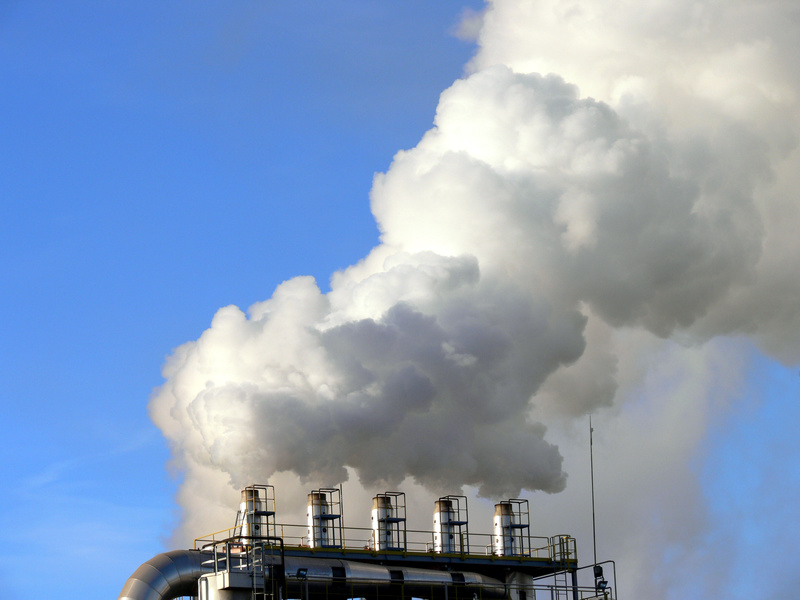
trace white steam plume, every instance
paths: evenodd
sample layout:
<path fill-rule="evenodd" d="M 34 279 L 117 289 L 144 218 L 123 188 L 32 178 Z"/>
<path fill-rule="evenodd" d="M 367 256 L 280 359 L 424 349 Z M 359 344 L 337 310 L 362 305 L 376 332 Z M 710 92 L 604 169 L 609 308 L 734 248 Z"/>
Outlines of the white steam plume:
<path fill-rule="evenodd" d="M 571 419 L 605 407 L 608 422 L 629 423 L 640 433 L 618 432 L 616 455 L 624 487 L 635 473 L 644 489 L 631 515 L 664 493 L 641 460 L 644 440 L 657 440 L 662 469 L 678 475 L 698 449 L 714 405 L 715 366 L 727 351 L 719 336 L 744 336 L 787 364 L 800 360 L 800 280 L 794 270 L 800 256 L 798 194 L 798 12 L 792 3 L 665 1 L 634 3 L 497 0 L 488 4 L 478 36 L 480 48 L 467 75 L 442 94 L 433 127 L 414 149 L 398 153 L 388 171 L 375 177 L 371 200 L 382 243 L 358 264 L 334 275 L 327 295 L 308 276 L 291 279 L 245 313 L 233 306 L 222 308 L 200 338 L 177 349 L 163 370 L 167 381 L 150 402 L 152 418 L 172 443 L 174 455 L 198 501 L 205 501 L 202 482 L 212 479 L 235 486 L 292 475 L 316 485 L 340 482 L 351 472 L 370 489 L 396 486 L 408 478 L 437 494 L 472 485 L 485 497 L 513 496 L 524 490 L 562 491 L 567 479 L 557 442 L 572 445 Z M 649 389 L 656 376 L 648 359 L 676 367 L 675 394 Z M 656 423 L 628 409 L 633 397 L 664 417 Z M 696 483 L 677 475 L 676 495 L 697 500 Z M 644 556 L 636 537 L 623 540 L 631 556 Z M 196 526 L 200 510 L 189 504 L 186 523 Z M 559 431 L 547 434 L 543 421 Z"/>

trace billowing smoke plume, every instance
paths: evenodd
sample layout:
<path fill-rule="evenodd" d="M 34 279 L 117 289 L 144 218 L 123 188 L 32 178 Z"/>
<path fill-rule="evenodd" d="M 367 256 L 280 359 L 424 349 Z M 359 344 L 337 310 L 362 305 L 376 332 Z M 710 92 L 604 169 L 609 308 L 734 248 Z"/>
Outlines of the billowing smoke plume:
<path fill-rule="evenodd" d="M 153 419 L 169 439 L 188 488 L 202 495 L 198 482 L 212 478 L 235 487 L 289 473 L 316 485 L 340 482 L 353 472 L 364 486 L 377 489 L 411 479 L 436 494 L 472 485 L 485 497 L 515 496 L 524 490 L 562 491 L 567 481 L 561 453 L 545 426 L 603 409 L 618 415 L 627 401 L 646 392 L 654 377 L 644 356 L 679 365 L 675 385 L 694 425 L 666 417 L 658 426 L 682 435 L 664 438 L 678 462 L 662 457 L 662 468 L 679 473 L 703 436 L 706 406 L 720 336 L 748 336 L 765 351 L 789 363 L 800 358 L 800 279 L 793 270 L 800 253 L 796 174 L 798 170 L 798 13 L 791 3 L 664 1 L 633 3 L 497 0 L 488 4 L 478 36 L 479 51 L 465 76 L 442 94 L 433 127 L 412 150 L 399 152 L 387 172 L 376 176 L 371 194 L 372 210 L 381 232 L 381 244 L 358 264 L 333 275 L 330 293 L 322 293 L 313 278 L 299 277 L 280 284 L 270 299 L 248 308 L 222 307 L 200 338 L 177 349 L 163 370 L 167 380 L 150 403 Z M 650 392 L 660 412 L 674 395 Z M 638 448 L 647 433 L 635 438 L 621 431 L 618 438 Z M 648 467 L 631 463 L 632 472 L 645 474 Z"/>

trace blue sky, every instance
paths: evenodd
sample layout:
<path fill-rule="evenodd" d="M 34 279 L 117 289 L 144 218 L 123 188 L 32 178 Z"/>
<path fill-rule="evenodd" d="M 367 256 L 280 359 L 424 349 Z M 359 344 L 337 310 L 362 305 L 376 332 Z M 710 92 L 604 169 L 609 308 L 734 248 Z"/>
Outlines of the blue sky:
<path fill-rule="evenodd" d="M 299 274 L 312 274 L 324 287 L 331 273 L 360 259 L 377 241 L 378 232 L 367 205 L 373 172 L 385 170 L 396 150 L 414 145 L 431 124 L 439 93 L 460 75 L 474 48 L 448 34 L 466 3 L 460 2 L 212 3 L 4 2 L 0 8 L 0 148 L 2 212 L 0 223 L 3 320 L 0 345 L 5 417 L 2 449 L 3 496 L 0 523 L 12 544 L 4 544 L 0 596 L 30 598 L 31 564 L 58 566 L 65 598 L 114 597 L 137 565 L 163 549 L 177 511 L 172 497 L 178 482 L 167 472 L 167 444 L 147 416 L 146 405 L 167 354 L 178 345 L 199 335 L 219 307 L 229 304 L 247 305 L 269 296 L 277 283 Z M 89 593 L 78 567 L 99 561 Z"/>
<path fill-rule="evenodd" d="M 701 468 L 711 523 L 724 524 L 706 542 L 710 558 L 716 548 L 728 548 L 731 560 L 729 575 L 732 585 L 735 580 L 740 590 L 759 590 L 764 597 L 779 597 L 792 594 L 797 582 L 792 558 L 798 546 L 796 527 L 798 512 L 796 500 L 800 494 L 800 446 L 797 442 L 796 426 L 800 419 L 799 389 L 800 373 L 796 368 L 788 368 L 756 355 L 750 364 L 746 385 L 732 412 L 713 427 L 708 443 L 708 454 Z M 771 553 L 774 548 L 780 548 L 771 559 L 775 576 L 766 577 L 751 565 L 753 551 Z"/>
<path fill-rule="evenodd" d="M 55 573 L 63 598 L 114 597 L 137 566 L 163 549 L 179 514 L 174 498 L 181 474 L 170 470 L 167 443 L 146 413 L 151 391 L 162 383 L 161 368 L 172 349 L 202 334 L 219 308 L 232 303 L 243 308 L 269 297 L 278 284 L 296 275 L 313 275 L 325 292 L 330 274 L 362 259 L 378 241 L 378 229 L 368 207 L 373 173 L 386 171 L 396 151 L 414 147 L 431 126 L 440 93 L 461 76 L 476 47 L 451 34 L 464 8 L 482 8 L 479 0 L 377 2 L 348 0 L 336 3 L 180 2 L 3 2 L 0 6 L 0 272 L 1 281 L 0 371 L 3 387 L 2 493 L 0 523 L 8 541 L 0 552 L 0 596 L 13 600 L 37 596 L 29 588 L 39 573 Z M 793 570 L 789 558 L 798 545 L 786 532 L 796 529 L 800 455 L 793 426 L 799 418 L 797 368 L 775 363 L 746 342 L 743 387 L 710 428 L 695 465 L 707 505 L 708 535 L 699 541 L 710 564 L 718 546 L 734 547 L 730 574 L 747 582 L 747 594 L 766 585 L 748 575 L 753 556 L 777 545 L 781 548 L 773 579 Z M 696 585 L 675 586 L 687 598 L 700 597 Z M 777 596 L 781 589 L 773 580 L 767 588 Z"/>

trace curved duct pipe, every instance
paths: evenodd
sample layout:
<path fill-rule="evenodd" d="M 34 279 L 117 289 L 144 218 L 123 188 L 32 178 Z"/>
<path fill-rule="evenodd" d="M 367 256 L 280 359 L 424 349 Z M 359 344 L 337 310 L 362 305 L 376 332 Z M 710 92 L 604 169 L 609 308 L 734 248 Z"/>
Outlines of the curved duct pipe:
<path fill-rule="evenodd" d="M 205 573 L 213 572 L 213 565 L 204 566 L 203 561 L 211 560 L 212 554 L 193 550 L 176 550 L 157 555 L 140 566 L 127 581 L 123 587 L 117 600 L 169 600 L 183 596 L 197 596 L 197 579 Z"/>
<path fill-rule="evenodd" d="M 506 588 L 502 582 L 476 573 L 443 571 L 401 567 L 391 567 L 337 559 L 286 557 L 285 566 L 288 597 L 303 597 L 301 586 L 306 585 L 306 592 L 326 598 L 340 587 L 352 593 L 357 592 L 369 598 L 373 595 L 377 586 L 403 584 L 405 593 L 425 598 L 439 598 L 446 586 L 457 586 L 470 597 L 477 593 L 484 598 L 500 599 L 506 597 Z M 191 550 L 176 550 L 157 555 L 140 566 L 124 585 L 117 600 L 170 600 L 183 596 L 196 597 L 198 592 L 198 580 L 202 575 L 213 572 L 213 553 Z M 298 569 L 303 569 L 306 582 L 301 582 L 297 577 Z"/>

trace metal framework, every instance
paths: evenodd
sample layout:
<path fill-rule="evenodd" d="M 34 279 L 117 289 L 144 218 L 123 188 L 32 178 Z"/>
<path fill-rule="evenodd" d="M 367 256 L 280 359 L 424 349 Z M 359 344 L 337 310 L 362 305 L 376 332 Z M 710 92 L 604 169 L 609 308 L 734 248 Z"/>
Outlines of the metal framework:
<path fill-rule="evenodd" d="M 443 496 L 436 502 L 433 532 L 406 529 L 406 504 L 403 492 L 387 492 L 374 496 L 371 528 L 343 528 L 341 489 L 322 488 L 309 493 L 307 526 L 275 523 L 275 497 L 271 486 L 253 486 L 244 489 L 235 527 L 195 540 L 195 550 L 175 551 L 158 556 L 144 564 L 127 582 L 118 600 L 165 600 L 190 595 L 206 600 L 410 600 L 615 600 L 616 574 L 614 569 L 604 571 L 598 566 L 578 567 L 575 539 L 568 535 L 531 536 L 527 500 L 513 499 L 499 503 L 500 527 L 491 534 L 473 534 L 478 543 L 470 543 L 466 496 Z M 501 541 L 503 551 L 498 553 L 495 539 L 498 533 L 512 537 Z M 443 535 L 453 535 L 451 546 L 442 542 Z"/>

